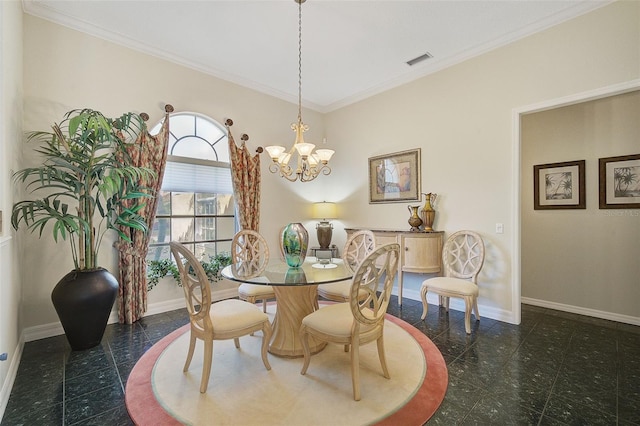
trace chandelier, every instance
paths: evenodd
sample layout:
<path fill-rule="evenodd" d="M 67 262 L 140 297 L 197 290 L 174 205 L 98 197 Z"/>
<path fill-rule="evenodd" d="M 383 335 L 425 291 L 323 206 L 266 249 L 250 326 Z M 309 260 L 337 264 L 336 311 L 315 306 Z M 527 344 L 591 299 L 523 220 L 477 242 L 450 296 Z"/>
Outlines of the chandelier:
<path fill-rule="evenodd" d="M 321 174 L 328 175 L 332 172 L 328 163 L 335 151 L 328 149 L 315 149 L 315 145 L 304 141 L 303 133 L 310 128 L 302 122 L 302 18 L 301 5 L 307 0 L 293 0 L 298 3 L 299 33 L 298 66 L 298 113 L 297 122 L 291 124 L 291 128 L 295 133 L 295 141 L 293 145 L 287 152 L 284 146 L 266 146 L 265 148 L 273 161 L 269 167 L 270 172 L 279 173 L 281 177 L 293 182 L 297 180 L 304 182 L 312 181 Z M 298 155 L 294 159 L 294 154 Z"/>

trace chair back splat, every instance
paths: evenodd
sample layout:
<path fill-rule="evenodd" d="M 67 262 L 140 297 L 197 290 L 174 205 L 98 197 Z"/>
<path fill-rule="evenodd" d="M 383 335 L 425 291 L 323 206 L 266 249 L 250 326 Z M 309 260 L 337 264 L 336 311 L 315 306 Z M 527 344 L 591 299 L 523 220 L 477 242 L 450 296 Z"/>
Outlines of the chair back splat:
<path fill-rule="evenodd" d="M 197 259 L 186 247 L 181 244 L 172 242 L 170 247 L 178 268 L 186 302 L 187 307 L 192 325 L 204 331 L 206 330 L 213 331 L 213 326 L 209 315 L 212 302 L 210 283 L 206 274 L 201 264 Z"/>
<path fill-rule="evenodd" d="M 484 245 L 482 239 L 477 233 L 470 231 L 461 231 L 452 235 L 447 241 L 443 249 L 443 264 L 445 267 L 446 275 L 457 278 L 467 279 L 477 283 L 477 277 L 484 263 Z"/>
<path fill-rule="evenodd" d="M 232 261 L 238 269 L 237 273 L 241 275 L 256 276 L 261 275 L 268 263 L 270 258 L 270 254 L 268 245 L 264 237 L 256 231 L 250 230 L 243 230 L 236 233 L 232 241 L 231 250 Z M 275 293 L 273 289 L 270 285 L 249 284 L 243 283 L 238 288 L 238 294 L 240 299 L 252 303 L 262 300 L 263 310 L 266 314 L 268 299 L 275 299 Z"/>
<path fill-rule="evenodd" d="M 352 234 L 346 243 L 344 248 L 342 257 L 345 265 L 346 265 L 353 271 L 355 271 L 359 265 L 375 248 L 376 243 L 375 236 L 371 230 L 361 230 Z"/>
<path fill-rule="evenodd" d="M 399 259 L 399 245 L 394 251 L 394 244 L 381 247 L 370 254 L 377 255 L 369 255 L 359 266 L 353 278 L 349 302 L 355 320 L 361 325 L 369 326 L 379 325 L 383 322 L 390 300 L 394 280 L 397 270 Z"/>
<path fill-rule="evenodd" d="M 344 246 L 342 258 L 344 264 L 353 272 L 354 272 L 363 260 L 376 248 L 375 234 L 369 230 L 360 230 L 351 235 Z M 325 299 L 338 302 L 344 302 L 348 301 L 351 288 L 351 279 L 339 282 L 327 284 L 322 284 L 318 286 L 318 295 Z"/>

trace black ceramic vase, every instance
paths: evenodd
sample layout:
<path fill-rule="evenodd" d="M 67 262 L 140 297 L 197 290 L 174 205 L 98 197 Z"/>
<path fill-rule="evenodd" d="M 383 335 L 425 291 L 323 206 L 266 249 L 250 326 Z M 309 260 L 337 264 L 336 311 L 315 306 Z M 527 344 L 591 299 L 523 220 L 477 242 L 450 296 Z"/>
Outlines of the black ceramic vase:
<path fill-rule="evenodd" d="M 51 298 L 65 332 L 68 342 L 73 350 L 85 350 L 96 346 L 101 342 L 111 310 L 118 292 L 118 283 L 116 278 L 104 268 L 94 270 L 84 271 L 74 270 L 63 277 L 53 289 Z"/>

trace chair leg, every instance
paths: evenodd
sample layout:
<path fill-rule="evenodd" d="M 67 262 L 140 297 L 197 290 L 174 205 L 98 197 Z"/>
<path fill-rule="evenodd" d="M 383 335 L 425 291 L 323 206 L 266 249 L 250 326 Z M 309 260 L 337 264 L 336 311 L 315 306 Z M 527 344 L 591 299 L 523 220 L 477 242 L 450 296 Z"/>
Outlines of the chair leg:
<path fill-rule="evenodd" d="M 378 353 L 383 372 L 383 376 L 388 379 L 390 378 L 390 377 L 386 361 L 386 359 L 384 347 L 384 341 L 383 334 L 381 334 L 379 338 L 377 340 L 377 345 Z"/>
<path fill-rule="evenodd" d="M 255 304 L 257 301 L 258 300 L 254 297 L 247 297 L 246 300 L 248 303 Z M 254 336 L 254 332 L 252 332 L 251 331 L 250 336 Z M 236 348 L 239 348 L 239 343 L 237 343 L 236 346 Z"/>
<path fill-rule="evenodd" d="M 207 389 L 211 370 L 212 363 L 213 347 L 213 339 L 204 339 L 204 350 L 203 369 L 201 381 L 200 392 L 205 393 Z"/>
<path fill-rule="evenodd" d="M 423 307 L 423 311 L 421 316 L 421 320 L 423 320 L 426 318 L 428 310 L 427 297 L 428 287 L 424 285 L 421 288 L 421 296 Z"/>
<path fill-rule="evenodd" d="M 190 342 L 187 356 L 185 364 L 183 368 L 183 372 L 187 372 L 194 353 L 196 341 L 196 338 L 194 334 L 190 332 Z"/>
<path fill-rule="evenodd" d="M 357 337 L 352 341 L 351 356 L 351 363 L 352 383 L 354 400 L 358 402 L 361 398 L 360 392 L 359 363 L 359 340 Z"/>
<path fill-rule="evenodd" d="M 480 319 L 477 302 L 477 297 L 474 297 L 473 300 L 473 308 L 476 321 L 480 321 Z"/>
<path fill-rule="evenodd" d="M 239 349 L 240 347 L 240 345 L 239 338 L 234 338 L 234 343 L 236 348 Z"/>
<path fill-rule="evenodd" d="M 299 333 L 302 347 L 303 351 L 304 360 L 303 365 L 301 371 L 301 375 L 305 375 L 309 365 L 311 356 L 310 351 L 308 339 L 308 334 L 306 331 L 306 325 L 301 325 Z"/>
<path fill-rule="evenodd" d="M 464 297 L 465 303 L 465 328 L 466 334 L 471 334 L 470 319 L 472 307 L 473 302 L 469 296 L 465 296 L 467 297 Z"/>
<path fill-rule="evenodd" d="M 267 352 L 272 333 L 272 328 L 270 323 L 267 319 L 263 325 L 262 331 L 263 337 L 262 339 L 261 354 L 263 362 L 267 370 L 271 370 L 271 367 L 267 357 Z"/>
<path fill-rule="evenodd" d="M 266 313 L 267 311 L 267 298 L 264 298 L 263 301 L 263 312 Z"/>

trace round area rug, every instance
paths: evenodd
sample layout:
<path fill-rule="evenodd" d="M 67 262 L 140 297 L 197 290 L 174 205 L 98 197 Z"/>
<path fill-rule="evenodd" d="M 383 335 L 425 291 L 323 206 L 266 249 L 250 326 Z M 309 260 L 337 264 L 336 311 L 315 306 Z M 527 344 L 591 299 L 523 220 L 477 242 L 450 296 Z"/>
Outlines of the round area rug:
<path fill-rule="evenodd" d="M 199 386 L 202 369 L 203 345 L 199 340 L 189 371 L 182 373 L 189 340 L 189 325 L 182 327 L 161 340 L 142 356 L 131 372 L 126 387 L 126 406 L 133 421 L 138 425 L 283 425 L 423 425 L 441 404 L 447 388 L 448 376 L 445 362 L 437 347 L 421 332 L 400 319 L 387 314 L 385 328 L 385 351 L 391 379 L 383 378 L 375 343 L 361 346 L 360 363 L 361 401 L 353 401 L 349 354 L 345 353 L 342 346 L 330 344 L 322 351 L 312 356 L 306 376 L 301 375 L 302 358 L 291 359 L 268 355 L 272 370 L 267 372 L 260 358 L 261 333 L 240 338 L 241 348 L 236 350 L 232 340 L 214 342 L 214 354 L 208 391 L 200 395 Z M 272 303 L 268 314 L 273 315 L 276 307 Z"/>

